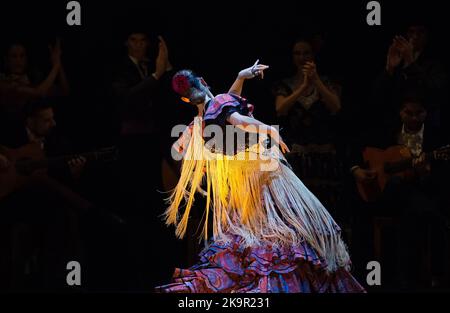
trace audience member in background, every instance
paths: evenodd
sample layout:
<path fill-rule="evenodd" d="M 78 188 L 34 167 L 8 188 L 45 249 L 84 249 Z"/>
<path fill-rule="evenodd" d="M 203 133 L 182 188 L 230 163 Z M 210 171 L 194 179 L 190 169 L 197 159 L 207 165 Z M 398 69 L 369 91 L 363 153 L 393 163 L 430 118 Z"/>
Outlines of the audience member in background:
<path fill-rule="evenodd" d="M 274 90 L 276 111 L 279 118 L 284 135 L 288 144 L 292 145 L 295 144 L 301 145 L 310 144 L 328 144 L 334 141 L 333 118 L 341 109 L 340 92 L 339 86 L 333 84 L 324 77 L 319 75 L 317 69 L 314 59 L 314 54 L 311 45 L 308 41 L 302 39 L 295 42 L 292 52 L 293 60 L 296 71 L 294 76 L 284 79 L 274 86 Z"/>
<path fill-rule="evenodd" d="M 309 41 L 301 39 L 294 43 L 292 51 L 292 58 L 295 69 L 294 75 L 275 84 L 273 90 L 275 97 L 275 107 L 281 129 L 281 134 L 291 149 L 291 154 L 287 157 L 293 167 L 294 171 L 325 205 L 333 209 L 333 213 L 339 219 L 341 215 L 340 209 L 341 179 L 342 167 L 339 163 L 337 129 L 337 116 L 341 109 L 340 86 L 319 74 L 315 61 L 314 49 Z M 320 43 L 315 42 L 316 49 L 321 50 Z"/>
<path fill-rule="evenodd" d="M 49 74 L 45 77 L 31 67 L 27 50 L 22 43 L 13 43 L 8 46 L 4 60 L 5 67 L 4 72 L 0 73 L 0 112 L 2 116 L 2 123 L 11 118 L 16 122 L 18 118 L 22 113 L 24 105 L 29 102 L 43 97 L 54 96 L 64 96 L 69 94 L 69 85 L 61 60 L 62 49 L 61 48 L 61 42 L 58 38 L 54 45 L 49 46 L 51 66 Z"/>
<path fill-rule="evenodd" d="M 164 89 L 169 89 L 170 73 L 172 66 L 169 60 L 169 54 L 167 46 L 163 38 L 159 36 L 159 42 L 150 42 L 148 35 L 140 29 L 133 29 L 128 35 L 125 42 L 127 54 L 115 72 L 112 87 L 117 100 L 121 123 L 119 144 L 120 154 L 121 209 L 119 213 L 127 223 L 129 231 L 130 269 L 129 277 L 132 290 L 147 290 L 149 285 L 164 281 L 171 273 L 170 264 L 164 260 L 153 256 L 153 250 L 164 249 L 162 245 L 168 241 L 162 241 L 160 237 L 166 237 L 167 230 L 160 224 L 160 217 L 162 213 L 164 195 L 160 193 L 161 187 L 161 163 L 162 159 L 161 148 L 161 121 L 158 117 L 167 104 L 162 102 Z M 158 44 L 158 53 L 155 60 L 149 60 L 149 50 L 152 44 Z M 149 266 L 161 269 L 149 276 L 148 271 Z"/>
<path fill-rule="evenodd" d="M 428 113 L 427 118 L 431 124 L 436 127 L 440 127 L 441 110 L 447 99 L 447 76 L 443 67 L 432 54 L 430 50 L 428 41 L 429 35 L 427 27 L 422 23 L 418 22 L 409 24 L 405 36 L 399 35 L 395 36 L 388 50 L 385 69 L 376 80 L 374 85 L 371 105 L 375 122 L 379 119 L 383 120 L 392 127 L 397 117 L 398 105 L 401 101 L 402 95 L 408 90 L 414 89 L 424 94 L 427 100 Z"/>

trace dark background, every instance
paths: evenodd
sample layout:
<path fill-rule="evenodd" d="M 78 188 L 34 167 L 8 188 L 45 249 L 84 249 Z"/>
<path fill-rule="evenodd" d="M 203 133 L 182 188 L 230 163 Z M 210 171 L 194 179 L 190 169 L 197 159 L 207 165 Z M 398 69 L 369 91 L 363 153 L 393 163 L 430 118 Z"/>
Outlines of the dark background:
<path fill-rule="evenodd" d="M 393 35 L 404 33 L 405 27 L 410 21 L 419 19 L 429 25 L 431 36 L 431 46 L 447 67 L 448 49 L 445 22 L 447 18 L 443 3 L 438 1 L 380 1 L 382 26 L 367 26 L 366 19 L 368 1 L 274 1 L 265 3 L 254 1 L 217 1 L 211 2 L 189 1 L 80 1 L 82 12 L 82 26 L 70 26 L 66 25 L 66 1 L 19 1 L 3 2 L 0 14 L 0 42 L 4 45 L 10 41 L 19 38 L 27 44 L 33 64 L 43 70 L 49 66 L 47 45 L 58 35 L 63 39 L 63 61 L 73 89 L 71 109 L 66 117 L 72 125 L 69 129 L 77 128 L 78 115 L 82 115 L 84 120 L 82 131 L 86 134 L 81 141 L 83 145 L 103 137 L 99 123 L 106 122 L 104 117 L 110 101 L 107 97 L 112 68 L 125 52 L 124 42 L 127 30 L 139 28 L 148 31 L 152 39 L 153 55 L 157 46 L 157 35 L 162 34 L 169 46 L 170 58 L 176 68 L 188 67 L 202 74 L 216 93 L 226 91 L 234 79 L 237 71 L 252 64 L 257 59 L 271 67 L 263 81 L 248 81 L 244 94 L 256 104 L 256 115 L 267 121 L 273 121 L 273 101 L 267 87 L 277 79 L 288 74 L 291 69 L 290 50 L 294 39 L 304 34 L 323 32 L 326 43 L 322 59 L 318 59 L 318 71 L 338 78 L 343 86 L 343 116 L 350 122 L 345 125 L 353 127 L 353 123 L 363 122 L 369 87 L 375 77 L 382 69 L 385 62 L 387 49 Z M 95 129 L 95 138 L 89 128 Z"/>
<path fill-rule="evenodd" d="M 343 140 L 352 141 L 352 135 L 365 128 L 370 117 L 368 102 L 370 88 L 374 79 L 384 68 L 388 48 L 394 35 L 403 34 L 408 23 L 419 19 L 427 24 L 430 31 L 430 47 L 448 69 L 448 37 L 446 23 L 448 18 L 443 1 L 380 1 L 382 26 L 368 26 L 366 22 L 368 1 L 239 1 L 138 1 L 134 0 L 100 1 L 80 1 L 82 26 L 67 26 L 66 20 L 68 0 L 48 1 L 2 1 L 0 12 L 0 55 L 4 55 L 8 42 L 20 40 L 26 44 L 31 64 L 47 74 L 50 66 L 47 46 L 58 36 L 62 38 L 63 62 L 73 91 L 64 106 L 57 110 L 58 127 L 67 133 L 81 151 L 114 143 L 113 101 L 110 91 L 113 69 L 126 53 L 124 43 L 128 31 L 134 29 L 146 30 L 150 35 L 153 60 L 156 54 L 158 35 L 162 35 L 168 44 L 170 59 L 175 68 L 191 68 L 204 77 L 215 94 L 227 91 L 239 70 L 253 64 L 256 59 L 271 66 L 263 80 L 248 81 L 243 93 L 255 106 L 255 116 L 268 123 L 275 123 L 274 100 L 269 89 L 275 81 L 291 73 L 291 48 L 295 38 L 317 32 L 322 33 L 326 43 L 323 53 L 317 61 L 319 74 L 328 74 L 341 83 L 343 90 L 340 130 Z M 448 132 L 448 105 L 443 107 L 442 126 Z M 168 114 L 156 118 L 169 126 L 174 124 L 174 117 Z M 180 109 L 189 113 L 190 108 L 180 104 Z M 110 280 L 106 269 L 104 275 Z M 183 122 L 190 123 L 190 117 Z"/>

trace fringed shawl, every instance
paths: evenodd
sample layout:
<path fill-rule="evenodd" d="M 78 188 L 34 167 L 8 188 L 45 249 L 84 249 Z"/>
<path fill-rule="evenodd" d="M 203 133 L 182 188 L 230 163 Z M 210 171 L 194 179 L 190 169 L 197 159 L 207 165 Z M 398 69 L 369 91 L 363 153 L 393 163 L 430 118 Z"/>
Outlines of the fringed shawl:
<path fill-rule="evenodd" d="M 165 213 L 166 223 L 176 225 L 176 235 L 181 238 L 185 235 L 195 193 L 206 185 L 206 202 L 204 223 L 202 234 L 206 241 L 210 233 L 208 222 L 212 214 L 212 234 L 214 242 L 225 243 L 231 240 L 230 235 L 240 235 L 243 239 L 243 246 L 253 246 L 269 242 L 275 246 L 296 245 L 304 241 L 308 242 L 327 263 L 329 272 L 349 265 L 349 256 L 340 235 L 340 229 L 333 219 L 317 198 L 309 191 L 295 174 L 282 162 L 286 161 L 276 146 L 269 149 L 263 149 L 257 144 L 232 156 L 219 153 L 214 153 L 205 147 L 202 131 L 203 118 L 197 117 L 191 126 L 191 135 L 185 147 L 180 178 L 178 183 L 167 200 L 169 205 Z"/>

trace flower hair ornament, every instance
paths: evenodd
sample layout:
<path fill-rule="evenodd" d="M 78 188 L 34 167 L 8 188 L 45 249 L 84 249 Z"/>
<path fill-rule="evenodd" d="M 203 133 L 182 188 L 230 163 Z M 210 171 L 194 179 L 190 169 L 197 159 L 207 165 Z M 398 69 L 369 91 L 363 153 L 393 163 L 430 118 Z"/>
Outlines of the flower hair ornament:
<path fill-rule="evenodd" d="M 193 88 L 202 89 L 198 78 L 191 70 L 182 70 L 180 71 L 179 71 L 173 76 L 172 81 L 172 87 L 175 92 L 182 96 L 189 96 L 192 87 Z"/>
<path fill-rule="evenodd" d="M 190 70 L 181 70 L 174 75 L 172 79 L 172 86 L 173 90 L 181 96 L 182 101 L 189 103 L 191 102 L 191 97 L 195 98 L 201 94 L 205 94 L 211 95 L 207 85 L 203 78 L 197 76 Z"/>

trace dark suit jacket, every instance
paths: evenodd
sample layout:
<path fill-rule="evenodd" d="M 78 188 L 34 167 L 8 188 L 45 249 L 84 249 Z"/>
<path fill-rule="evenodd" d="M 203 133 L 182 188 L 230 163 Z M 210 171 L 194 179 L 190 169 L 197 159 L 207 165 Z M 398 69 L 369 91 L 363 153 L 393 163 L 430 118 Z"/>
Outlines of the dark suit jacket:
<path fill-rule="evenodd" d="M 375 123 L 382 119 L 387 124 L 394 124 L 398 116 L 399 104 L 401 103 L 403 95 L 414 90 L 426 99 L 428 115 L 428 122 L 436 127 L 440 127 L 440 109 L 448 101 L 447 84 L 447 78 L 442 64 L 431 56 L 427 51 L 424 51 L 415 62 L 405 68 L 401 65 L 394 71 L 393 75 L 389 75 L 385 70 L 376 78 L 372 87 L 372 93 L 370 99 L 370 105 L 369 109 Z"/>
<path fill-rule="evenodd" d="M 148 73 L 148 77 L 142 78 L 138 68 L 128 56 L 119 64 L 115 72 L 112 85 L 113 89 L 113 93 L 116 99 L 118 105 L 119 113 L 122 125 L 122 134 L 132 134 L 152 133 L 157 129 L 156 122 L 156 112 L 158 108 L 155 103 L 158 97 L 160 81 L 157 80 L 151 75 L 152 71 L 150 67 L 147 68 Z"/>

